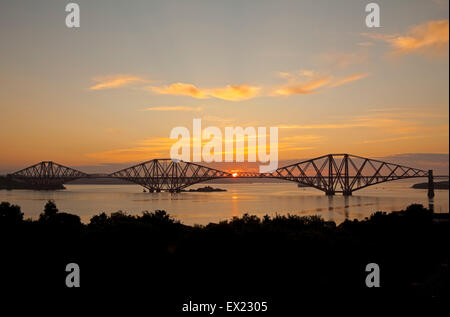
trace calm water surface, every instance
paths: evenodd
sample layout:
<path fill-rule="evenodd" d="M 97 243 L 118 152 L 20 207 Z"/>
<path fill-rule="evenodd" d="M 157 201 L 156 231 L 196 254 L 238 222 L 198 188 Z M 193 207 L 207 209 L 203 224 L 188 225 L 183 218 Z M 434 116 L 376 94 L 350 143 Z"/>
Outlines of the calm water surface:
<path fill-rule="evenodd" d="M 176 194 L 164 193 L 143 193 L 142 187 L 135 185 L 66 185 L 67 190 L 49 191 L 15 190 L 0 190 L 0 201 L 7 201 L 20 205 L 26 217 L 37 218 L 42 211 L 47 200 L 53 199 L 61 211 L 78 214 L 84 222 L 88 222 L 92 216 L 101 212 L 109 213 L 122 210 L 130 214 L 139 214 L 144 210 L 153 211 L 159 209 L 165 210 L 185 224 L 205 224 L 227 219 L 247 213 L 260 216 L 280 214 L 311 215 L 319 215 L 328 220 L 333 220 L 339 223 L 346 219 L 363 219 L 378 210 L 388 211 L 399 210 L 413 203 L 420 203 L 428 208 L 430 202 L 434 204 L 435 212 L 449 212 L 449 190 L 435 190 L 436 196 L 432 201 L 427 200 L 427 190 L 412 189 L 411 185 L 419 181 L 417 179 L 391 182 L 370 187 L 354 192 L 353 196 L 345 197 L 339 194 L 328 197 L 323 192 L 310 188 L 298 188 L 295 183 L 212 184 L 210 186 L 226 189 L 226 192 L 199 193 L 180 193 Z M 190 188 L 196 188 L 205 186 L 204 182 Z"/>

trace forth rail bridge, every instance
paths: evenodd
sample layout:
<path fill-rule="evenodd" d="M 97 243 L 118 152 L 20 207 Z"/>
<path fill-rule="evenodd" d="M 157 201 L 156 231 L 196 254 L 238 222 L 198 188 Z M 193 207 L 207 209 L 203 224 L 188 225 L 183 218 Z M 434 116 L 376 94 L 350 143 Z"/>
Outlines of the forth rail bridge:
<path fill-rule="evenodd" d="M 430 198 L 434 196 L 433 170 L 428 171 L 348 154 L 329 154 L 323 156 L 282 167 L 271 173 L 257 173 L 249 172 L 231 173 L 189 162 L 166 159 L 155 159 L 145 162 L 108 174 L 90 174 L 49 161 L 44 161 L 5 176 L 6 189 L 10 183 L 21 184 L 27 188 L 42 190 L 61 188 L 63 184 L 81 178 L 117 178 L 138 184 L 146 188 L 151 192 L 178 192 L 191 185 L 215 179 L 234 178 L 265 178 L 280 179 L 294 182 L 323 191 L 327 195 L 338 193 L 351 196 L 353 192 L 376 184 L 403 179 L 424 177 L 428 178 L 428 194 Z M 448 176 L 434 176 L 440 178 L 448 178 Z"/>

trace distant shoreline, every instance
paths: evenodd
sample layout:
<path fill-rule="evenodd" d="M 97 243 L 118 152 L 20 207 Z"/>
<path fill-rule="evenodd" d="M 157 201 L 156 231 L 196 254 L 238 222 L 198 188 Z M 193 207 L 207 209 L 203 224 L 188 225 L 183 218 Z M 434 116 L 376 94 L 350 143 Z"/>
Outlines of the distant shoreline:
<path fill-rule="evenodd" d="M 65 185 L 136 185 L 135 183 L 127 181 L 127 180 L 111 178 L 97 178 L 87 179 L 83 178 L 81 179 L 77 179 L 59 186 L 55 186 L 54 190 L 55 189 L 66 189 Z M 265 183 L 285 183 L 289 182 L 285 180 L 273 179 L 211 179 L 202 183 L 209 184 L 242 184 Z M 0 190 L 5 189 L 34 189 L 26 183 L 13 180 L 9 179 L 4 176 L 0 176 Z"/>
<path fill-rule="evenodd" d="M 449 188 L 449 181 L 441 181 L 439 182 L 434 182 L 434 189 L 441 190 L 448 190 Z M 418 183 L 411 186 L 412 188 L 419 189 L 428 189 L 428 183 L 426 182 L 422 183 Z"/>
<path fill-rule="evenodd" d="M 60 187 L 54 189 L 65 189 L 64 185 L 136 185 L 135 183 L 120 179 L 94 178 L 92 179 L 77 179 L 65 184 Z M 275 179 L 223 179 L 217 180 L 213 179 L 213 180 L 206 181 L 203 183 L 216 184 L 243 184 L 266 183 L 286 183 L 290 181 Z M 0 177 L 0 190 L 5 189 L 32 189 L 27 184 L 15 181 L 11 182 L 7 182 L 7 177 Z M 449 181 L 440 181 L 438 182 L 434 182 L 434 189 L 439 190 L 449 190 Z M 428 189 L 428 182 L 423 182 L 421 183 L 412 184 L 411 188 L 420 189 Z M 307 187 L 309 186 L 299 183 L 299 187 Z"/>

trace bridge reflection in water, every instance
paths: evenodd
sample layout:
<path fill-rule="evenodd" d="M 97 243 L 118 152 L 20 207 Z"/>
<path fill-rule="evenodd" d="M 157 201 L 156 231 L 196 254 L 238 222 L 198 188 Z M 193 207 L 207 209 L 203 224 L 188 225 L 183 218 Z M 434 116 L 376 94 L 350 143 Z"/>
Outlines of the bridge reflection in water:
<path fill-rule="evenodd" d="M 329 154 L 323 156 L 282 167 L 270 173 L 255 173 L 249 172 L 231 173 L 193 163 L 168 159 L 155 159 L 126 168 L 109 174 L 89 174 L 49 161 L 44 161 L 11 174 L 6 175 L 8 179 L 24 183 L 31 188 L 40 190 L 59 188 L 65 183 L 82 178 L 115 178 L 129 181 L 140 185 L 146 188 L 151 192 L 158 192 L 162 191 L 177 192 L 191 185 L 215 179 L 236 178 L 264 178 L 281 179 L 294 182 L 315 188 L 324 192 L 329 196 L 339 192 L 347 196 L 360 189 L 382 183 L 402 179 L 428 177 L 428 197 L 434 197 L 433 178 L 432 170 L 427 171 L 349 154 Z"/>

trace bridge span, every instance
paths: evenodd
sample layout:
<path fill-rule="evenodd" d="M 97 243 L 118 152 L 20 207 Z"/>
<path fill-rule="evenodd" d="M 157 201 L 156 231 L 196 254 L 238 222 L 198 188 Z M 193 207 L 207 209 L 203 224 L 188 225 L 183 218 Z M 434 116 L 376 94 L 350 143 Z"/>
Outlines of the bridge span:
<path fill-rule="evenodd" d="M 434 197 L 433 177 L 447 177 L 445 176 L 433 176 L 433 172 L 382 161 L 349 154 L 328 154 L 316 158 L 281 167 L 270 173 L 259 173 L 247 172 L 231 173 L 193 163 L 168 159 L 154 159 L 108 174 L 90 174 L 50 161 L 44 161 L 7 175 L 7 179 L 23 183 L 32 189 L 43 190 L 61 188 L 63 184 L 81 178 L 114 178 L 121 179 L 138 184 L 146 188 L 151 192 L 167 191 L 172 192 L 178 192 L 191 185 L 215 179 L 234 178 L 264 178 L 281 179 L 309 186 L 322 191 L 327 195 L 332 195 L 339 193 L 350 196 L 354 191 L 382 183 L 402 179 L 428 177 L 428 197 Z"/>

